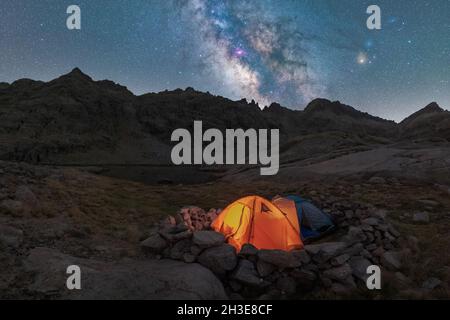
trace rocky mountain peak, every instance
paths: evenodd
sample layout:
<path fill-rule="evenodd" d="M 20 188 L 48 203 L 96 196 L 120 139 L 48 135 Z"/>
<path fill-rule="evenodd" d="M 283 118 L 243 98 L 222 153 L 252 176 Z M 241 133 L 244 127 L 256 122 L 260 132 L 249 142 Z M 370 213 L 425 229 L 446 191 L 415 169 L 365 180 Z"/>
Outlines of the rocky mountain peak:
<path fill-rule="evenodd" d="M 433 102 L 416 112 L 412 114 L 401 122 L 403 124 L 409 123 L 414 120 L 420 117 L 436 113 L 441 113 L 446 111 L 440 107 L 436 102 Z"/>
<path fill-rule="evenodd" d="M 317 114 L 323 116 L 331 115 L 333 116 L 345 116 L 356 119 L 364 119 L 380 121 L 387 122 L 387 120 L 382 119 L 360 111 L 350 106 L 343 104 L 339 101 L 332 101 L 325 99 L 319 98 L 311 101 L 304 110 L 304 114 L 310 115 Z"/>
<path fill-rule="evenodd" d="M 63 78 L 66 79 L 68 78 L 73 79 L 84 80 L 93 81 L 91 77 L 84 73 L 77 67 L 67 74 L 60 77 L 59 79 Z"/>
<path fill-rule="evenodd" d="M 319 98 L 311 101 L 304 110 L 306 114 L 307 113 L 325 113 L 330 112 L 337 115 L 347 114 L 349 115 L 358 116 L 363 113 L 349 106 L 343 104 L 339 101 L 332 101 L 325 99 Z"/>
<path fill-rule="evenodd" d="M 273 102 L 270 106 L 264 108 L 263 110 L 267 112 L 281 113 L 287 111 L 293 111 L 289 109 L 280 105 L 281 104 Z"/>
<path fill-rule="evenodd" d="M 76 95 L 84 96 L 88 95 L 93 96 L 103 95 L 111 97 L 114 93 L 115 98 L 128 98 L 134 95 L 126 87 L 109 80 L 95 80 L 83 72 L 78 68 L 74 68 L 72 71 L 53 80 L 48 83 L 48 87 L 52 89 L 59 88 L 56 90 L 62 90 L 66 92 L 71 92 Z"/>
<path fill-rule="evenodd" d="M 418 112 L 428 113 L 441 112 L 445 111 L 435 102 L 433 102 L 429 104 L 421 110 Z"/>
<path fill-rule="evenodd" d="M 333 101 L 333 102 L 327 99 L 319 98 L 318 98 L 311 101 L 304 110 L 306 112 L 330 111 L 331 111 L 335 113 L 339 113 L 343 111 L 353 111 L 360 112 L 355 109 L 349 106 L 343 104 L 339 101 Z"/>
<path fill-rule="evenodd" d="M 318 110 L 316 109 L 324 108 L 328 105 L 331 104 L 331 101 L 326 99 L 321 98 L 318 98 L 313 100 L 306 106 L 307 107 L 303 110 L 306 112 L 310 112 Z"/>

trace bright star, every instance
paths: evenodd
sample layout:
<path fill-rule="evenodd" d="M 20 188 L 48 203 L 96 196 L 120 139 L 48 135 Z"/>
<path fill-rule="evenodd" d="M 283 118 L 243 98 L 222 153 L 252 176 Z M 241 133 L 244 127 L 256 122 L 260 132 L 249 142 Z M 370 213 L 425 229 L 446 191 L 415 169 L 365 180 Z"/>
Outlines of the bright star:
<path fill-rule="evenodd" d="M 246 55 L 246 51 L 241 48 L 236 48 L 234 51 L 233 55 L 238 58 L 240 58 Z"/>
<path fill-rule="evenodd" d="M 362 52 L 360 52 L 357 57 L 357 63 L 361 65 L 366 64 L 368 62 L 368 58 L 366 53 Z"/>

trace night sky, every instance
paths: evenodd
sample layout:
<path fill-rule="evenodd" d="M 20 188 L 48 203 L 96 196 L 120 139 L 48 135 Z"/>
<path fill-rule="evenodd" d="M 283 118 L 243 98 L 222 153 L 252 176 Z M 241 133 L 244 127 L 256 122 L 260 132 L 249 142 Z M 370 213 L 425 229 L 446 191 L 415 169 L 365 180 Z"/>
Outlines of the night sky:
<path fill-rule="evenodd" d="M 321 97 L 340 101 L 377 116 L 398 121 L 432 101 L 436 101 L 444 108 L 450 108 L 450 0 L 417 1 L 413 0 L 386 0 L 367 1 L 345 0 L 255 0 L 251 1 L 187 0 L 70 0 L 0 0 L 0 81 L 9 82 L 22 78 L 49 80 L 78 67 L 95 79 L 109 79 L 124 85 L 137 94 L 191 86 L 198 90 L 207 91 L 233 99 L 256 99 L 262 106 L 275 101 L 294 109 L 303 109 L 312 98 Z M 74 3 L 81 7 L 82 30 L 71 31 L 66 28 L 66 8 Z M 368 30 L 366 8 L 372 4 L 380 5 L 382 12 L 382 30 Z"/>

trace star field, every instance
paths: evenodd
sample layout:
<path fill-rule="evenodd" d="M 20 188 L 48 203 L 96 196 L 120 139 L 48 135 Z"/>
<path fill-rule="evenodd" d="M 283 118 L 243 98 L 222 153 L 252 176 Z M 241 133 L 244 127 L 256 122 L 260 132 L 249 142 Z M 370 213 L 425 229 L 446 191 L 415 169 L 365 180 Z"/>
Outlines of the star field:
<path fill-rule="evenodd" d="M 398 121 L 432 101 L 436 101 L 444 108 L 450 108 L 450 0 L 421 1 L 411 0 L 386 1 L 320 0 L 253 0 L 230 1 L 216 0 L 122 1 L 88 0 L 65 1 L 51 0 L 32 1 L 26 0 L 2 0 L 0 7 L 0 81 L 11 82 L 20 78 L 49 80 L 78 67 L 96 79 L 110 79 L 125 85 L 136 94 L 170 89 L 190 87 L 235 99 L 253 99 L 263 106 L 275 101 L 294 109 L 302 109 L 312 99 L 319 97 L 337 100 L 378 116 Z M 67 30 L 66 25 L 66 8 L 73 3 L 81 7 L 82 30 Z M 382 13 L 382 30 L 368 30 L 366 9 L 371 3 L 380 6 Z"/>

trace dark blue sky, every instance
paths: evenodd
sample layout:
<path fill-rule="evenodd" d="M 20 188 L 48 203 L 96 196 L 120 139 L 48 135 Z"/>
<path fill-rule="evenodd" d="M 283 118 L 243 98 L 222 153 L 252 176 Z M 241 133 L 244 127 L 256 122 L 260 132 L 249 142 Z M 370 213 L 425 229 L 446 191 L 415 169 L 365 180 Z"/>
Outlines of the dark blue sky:
<path fill-rule="evenodd" d="M 292 108 L 301 109 L 314 97 L 323 97 L 344 102 L 364 111 L 389 119 L 399 120 L 435 100 L 444 108 L 450 108 L 450 0 L 417 1 L 413 0 L 378 1 L 334 0 L 255 0 L 251 1 L 185 0 L 70 0 L 0 0 L 0 81 L 11 82 L 21 77 L 49 80 L 69 71 L 76 66 L 96 79 L 109 79 L 125 85 L 136 94 L 190 86 L 234 99 L 252 98 L 263 104 L 275 101 Z M 366 28 L 366 8 L 371 4 L 380 5 L 382 12 L 382 30 L 372 32 Z M 69 31 L 66 27 L 66 8 L 72 4 L 80 5 L 82 12 L 82 31 Z"/>

